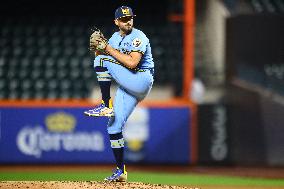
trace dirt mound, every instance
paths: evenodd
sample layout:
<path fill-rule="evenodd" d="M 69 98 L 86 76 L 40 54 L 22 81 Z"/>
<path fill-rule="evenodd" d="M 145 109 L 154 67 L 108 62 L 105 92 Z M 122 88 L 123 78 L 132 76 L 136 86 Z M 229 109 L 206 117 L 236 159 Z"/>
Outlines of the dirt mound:
<path fill-rule="evenodd" d="M 187 187 L 176 186 L 172 186 L 156 184 L 146 184 L 138 182 L 130 182 L 122 183 L 106 182 L 84 181 L 4 181 L 0 182 L 0 189 L 16 189 L 20 188 L 31 189 L 56 189 L 60 188 L 61 189 L 187 189 Z"/>

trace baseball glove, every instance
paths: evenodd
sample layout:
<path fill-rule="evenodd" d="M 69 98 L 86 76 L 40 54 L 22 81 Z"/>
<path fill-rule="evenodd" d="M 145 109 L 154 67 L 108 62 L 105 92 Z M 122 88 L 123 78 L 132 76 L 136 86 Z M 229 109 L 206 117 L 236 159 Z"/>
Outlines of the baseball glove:
<path fill-rule="evenodd" d="M 105 53 L 105 49 L 108 43 L 108 40 L 107 40 L 99 29 L 96 28 L 92 30 L 93 32 L 90 37 L 90 50 L 95 52 L 97 51 L 101 51 L 99 52 Z"/>

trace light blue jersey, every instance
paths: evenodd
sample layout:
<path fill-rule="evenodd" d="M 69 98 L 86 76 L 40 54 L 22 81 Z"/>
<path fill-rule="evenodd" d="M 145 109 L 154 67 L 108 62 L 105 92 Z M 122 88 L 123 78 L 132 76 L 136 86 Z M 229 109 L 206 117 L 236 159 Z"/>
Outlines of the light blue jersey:
<path fill-rule="evenodd" d="M 143 32 L 137 29 L 133 29 L 131 33 L 123 37 L 118 33 L 120 32 L 115 32 L 109 40 L 109 44 L 114 48 L 125 54 L 128 54 L 132 52 L 138 52 L 142 53 L 142 57 L 137 67 L 139 69 L 132 70 L 127 68 L 117 61 L 114 57 L 107 55 L 100 55 L 96 57 L 94 61 L 94 65 L 95 69 L 99 68 L 97 72 L 97 77 L 99 81 L 106 81 L 115 80 L 118 85 L 114 101 L 114 117 L 110 118 L 107 129 L 109 134 L 114 134 L 122 132 L 123 127 L 126 121 L 138 103 L 145 98 L 150 91 L 152 87 L 154 79 L 153 78 L 154 63 L 153 60 L 149 40 Z"/>
<path fill-rule="evenodd" d="M 122 37 L 119 32 L 115 32 L 109 40 L 109 44 L 114 48 L 125 54 L 129 54 L 132 52 L 139 52 L 143 54 L 139 64 L 138 63 L 138 68 L 142 69 L 149 68 L 154 68 L 154 64 L 152 56 L 150 43 L 149 40 L 143 32 L 137 29 L 133 28 L 131 33 L 127 35 Z"/>

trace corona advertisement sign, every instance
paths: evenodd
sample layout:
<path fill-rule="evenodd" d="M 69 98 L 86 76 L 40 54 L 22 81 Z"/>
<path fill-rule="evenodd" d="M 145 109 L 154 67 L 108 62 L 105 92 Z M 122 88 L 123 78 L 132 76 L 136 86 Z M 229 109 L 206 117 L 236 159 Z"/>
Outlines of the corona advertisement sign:
<path fill-rule="evenodd" d="M 87 117 L 82 112 L 87 108 L 75 107 L 70 108 L 46 107 L 0 107 L 0 163 L 105 163 L 113 163 L 114 159 L 110 145 L 109 137 L 106 129 L 108 121 L 108 117 Z M 125 152 L 125 157 L 127 162 L 138 163 L 190 163 L 190 111 L 188 107 L 182 108 L 155 108 L 137 107 L 129 118 L 124 128 L 123 133 L 126 145 Z"/>

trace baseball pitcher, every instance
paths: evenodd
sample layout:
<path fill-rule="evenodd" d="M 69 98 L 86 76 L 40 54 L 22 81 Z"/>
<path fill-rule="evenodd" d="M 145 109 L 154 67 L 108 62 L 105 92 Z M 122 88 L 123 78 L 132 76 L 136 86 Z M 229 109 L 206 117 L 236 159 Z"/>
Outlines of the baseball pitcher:
<path fill-rule="evenodd" d="M 102 103 L 93 109 L 84 112 L 85 115 L 92 116 L 108 116 L 109 118 L 107 129 L 110 138 L 110 142 L 115 158 L 117 167 L 111 176 L 104 179 L 108 181 L 127 181 L 127 174 L 124 162 L 124 139 L 122 133 L 123 128 L 128 118 L 138 103 L 145 98 L 152 88 L 154 69 L 154 64 L 149 40 L 143 32 L 133 27 L 133 20 L 135 16 L 131 8 L 126 6 L 122 6 L 116 9 L 114 22 L 120 31 L 115 32 L 108 41 L 99 30 L 95 31 L 90 38 L 90 50 L 101 55 L 97 55 L 94 61 L 94 68 L 96 73 L 102 96 Z M 119 86 L 118 87 L 113 104 L 110 95 L 111 80 L 115 80 Z"/>

